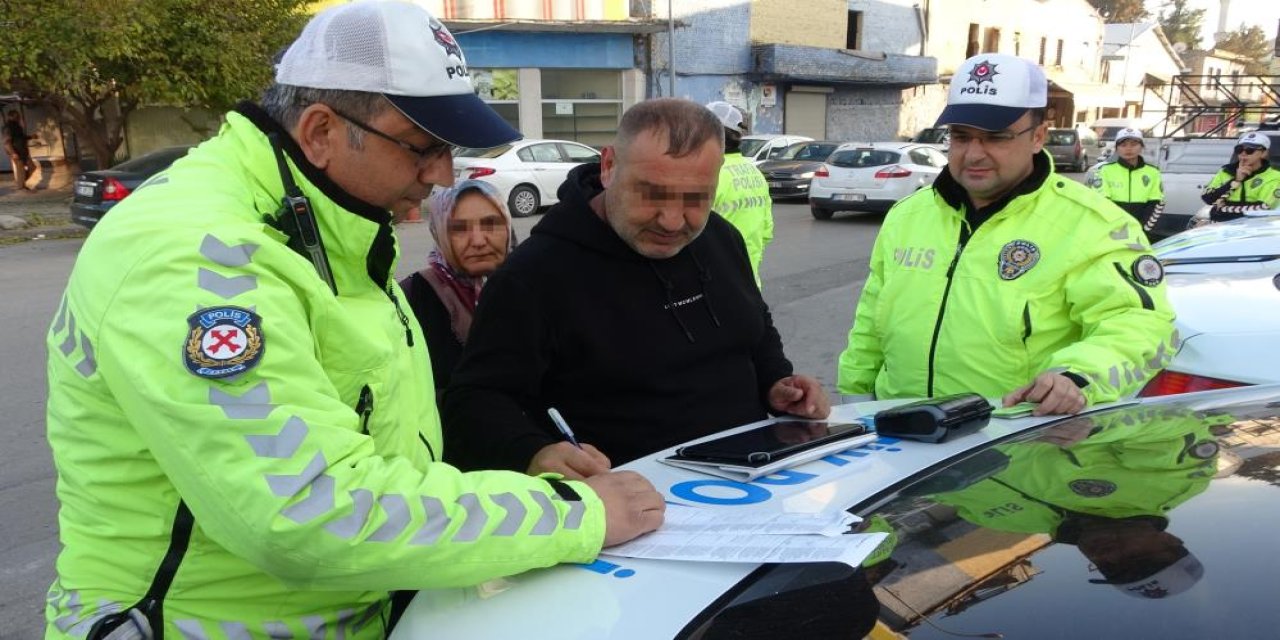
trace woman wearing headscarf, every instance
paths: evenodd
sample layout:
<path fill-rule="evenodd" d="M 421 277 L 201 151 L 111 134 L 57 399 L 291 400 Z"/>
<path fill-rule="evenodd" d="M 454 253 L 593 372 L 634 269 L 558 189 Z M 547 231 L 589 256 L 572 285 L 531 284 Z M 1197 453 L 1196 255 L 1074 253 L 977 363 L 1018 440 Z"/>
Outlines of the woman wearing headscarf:
<path fill-rule="evenodd" d="M 429 227 L 436 246 L 429 254 L 426 267 L 402 280 L 400 284 L 426 336 L 436 389 L 440 390 L 447 386 L 453 370 L 460 358 L 484 281 L 502 264 L 516 243 L 510 216 L 496 188 L 482 180 L 464 180 L 449 188 L 438 189 L 431 194 L 427 203 Z"/>

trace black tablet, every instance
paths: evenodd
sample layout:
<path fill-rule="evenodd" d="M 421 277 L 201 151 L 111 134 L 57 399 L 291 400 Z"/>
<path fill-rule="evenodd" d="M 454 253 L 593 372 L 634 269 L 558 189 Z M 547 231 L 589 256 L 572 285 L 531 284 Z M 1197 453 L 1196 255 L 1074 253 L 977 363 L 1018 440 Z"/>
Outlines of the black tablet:
<path fill-rule="evenodd" d="M 867 432 L 866 426 L 859 422 L 837 422 L 794 420 L 783 420 L 745 431 L 708 441 L 678 448 L 674 457 L 695 460 L 730 463 L 745 466 L 761 466 L 799 452 L 839 440 L 854 438 Z"/>

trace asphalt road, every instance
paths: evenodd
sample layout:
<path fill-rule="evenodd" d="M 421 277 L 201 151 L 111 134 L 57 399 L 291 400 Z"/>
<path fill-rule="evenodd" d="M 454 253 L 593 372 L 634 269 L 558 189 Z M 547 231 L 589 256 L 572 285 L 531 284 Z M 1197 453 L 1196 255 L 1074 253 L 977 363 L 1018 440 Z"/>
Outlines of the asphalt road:
<path fill-rule="evenodd" d="M 0 639 L 26 640 L 43 637 L 43 596 L 53 577 L 53 563 L 58 550 L 54 488 L 55 476 L 44 435 L 45 373 L 44 337 L 82 241 L 56 240 L 0 247 L 0 395 Z M 866 276 L 867 261 L 882 215 L 845 213 L 829 221 L 815 221 L 804 204 L 779 204 L 775 206 L 775 237 L 765 254 L 762 272 L 764 293 L 795 369 L 819 378 L 833 392 L 836 357 L 843 348 L 857 295 Z M 424 224 L 401 225 L 402 252 L 401 275 L 420 267 L 432 242 Z M 524 238 L 538 217 L 516 221 L 517 232 Z"/>

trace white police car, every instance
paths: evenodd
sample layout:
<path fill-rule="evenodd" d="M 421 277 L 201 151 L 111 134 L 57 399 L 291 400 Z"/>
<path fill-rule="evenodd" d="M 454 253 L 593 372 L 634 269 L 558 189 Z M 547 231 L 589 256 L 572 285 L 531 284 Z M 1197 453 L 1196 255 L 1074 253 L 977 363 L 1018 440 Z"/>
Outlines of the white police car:
<path fill-rule="evenodd" d="M 1280 574 L 1280 498 L 1270 453 L 1280 442 L 1280 384 L 1149 399 L 1103 407 L 1077 417 L 994 420 L 982 430 L 937 445 L 885 439 L 747 483 L 718 479 L 656 463 L 665 451 L 627 465 L 650 479 L 672 502 L 726 511 L 801 512 L 850 511 L 892 533 L 891 542 L 859 569 L 835 563 L 751 564 L 648 561 L 603 556 L 590 565 L 561 565 L 468 589 L 421 592 L 390 637 L 599 639 L 710 638 L 770 638 L 954 637 L 956 633 L 1008 638 L 1269 637 L 1280 624 L 1280 609 L 1274 607 L 1274 576 Z M 836 406 L 832 419 L 856 419 L 892 402 Z M 1073 463 L 1074 456 L 1096 463 L 1083 468 Z"/>
<path fill-rule="evenodd" d="M 1153 250 L 1165 269 L 1169 299 L 1177 315 L 1176 325 L 1184 342 L 1172 362 L 1139 393 L 1148 396 L 1280 381 L 1280 216 L 1248 217 L 1192 229 L 1155 244 Z"/>

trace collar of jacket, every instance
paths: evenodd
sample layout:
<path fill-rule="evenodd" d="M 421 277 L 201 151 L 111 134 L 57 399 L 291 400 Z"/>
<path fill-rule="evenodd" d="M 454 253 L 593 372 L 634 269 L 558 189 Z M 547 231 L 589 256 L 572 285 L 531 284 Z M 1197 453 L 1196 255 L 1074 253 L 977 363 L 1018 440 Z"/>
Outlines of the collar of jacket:
<path fill-rule="evenodd" d="M 278 210 L 284 190 L 275 156 L 267 135 L 275 132 L 292 167 L 291 174 L 303 193 L 308 198 L 321 229 L 325 250 L 331 262 L 363 261 L 365 272 L 382 289 L 386 289 L 395 269 L 397 251 L 390 212 L 353 196 L 335 183 L 320 169 L 308 161 L 292 136 L 257 105 L 242 101 L 228 116 L 228 125 L 244 147 L 262 153 L 244 161 L 259 183 L 270 189 Z M 247 123 L 238 119 L 237 115 L 247 119 Z M 339 293 L 345 290 L 339 281 Z"/>
<path fill-rule="evenodd" d="M 1034 193 L 1041 188 L 1052 172 L 1052 162 L 1047 152 L 1043 151 L 1033 157 L 1033 169 L 1030 175 L 1015 187 L 995 201 L 982 208 L 976 208 L 964 187 L 958 183 L 950 173 L 949 166 L 944 168 L 935 181 L 934 186 L 935 191 L 944 202 L 953 209 L 963 213 L 972 230 L 976 230 L 980 225 L 1004 209 L 1017 198 Z"/>
<path fill-rule="evenodd" d="M 1246 182 L 1251 179 L 1267 171 L 1271 166 L 1269 159 L 1264 159 L 1258 169 L 1245 178 L 1242 182 Z M 1239 160 L 1235 162 L 1226 164 L 1221 167 L 1222 171 L 1227 172 L 1233 181 L 1239 166 Z"/>
<path fill-rule="evenodd" d="M 1145 160 L 1142 156 L 1138 156 L 1135 163 L 1131 165 L 1118 157 L 1114 162 L 1127 169 L 1130 171 L 1134 171 L 1143 167 L 1146 166 Z"/>

